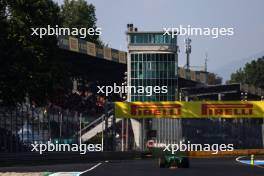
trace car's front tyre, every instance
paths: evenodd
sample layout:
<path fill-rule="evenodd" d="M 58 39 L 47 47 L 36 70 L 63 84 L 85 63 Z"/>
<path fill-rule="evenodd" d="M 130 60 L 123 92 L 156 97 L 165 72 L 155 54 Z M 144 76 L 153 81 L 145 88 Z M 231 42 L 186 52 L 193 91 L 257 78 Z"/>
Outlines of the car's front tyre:
<path fill-rule="evenodd" d="M 158 162 L 159 164 L 160 169 L 161 168 L 165 168 L 165 159 L 163 158 L 159 158 Z"/>
<path fill-rule="evenodd" d="M 182 168 L 189 168 L 190 164 L 189 163 L 189 158 L 187 157 L 183 157 L 181 161 L 180 166 Z"/>

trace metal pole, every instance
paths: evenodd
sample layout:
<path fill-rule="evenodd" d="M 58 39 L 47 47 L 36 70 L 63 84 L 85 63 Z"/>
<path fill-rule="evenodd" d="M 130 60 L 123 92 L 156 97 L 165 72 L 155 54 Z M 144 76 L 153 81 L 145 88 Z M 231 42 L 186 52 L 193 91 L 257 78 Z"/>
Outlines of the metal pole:
<path fill-rule="evenodd" d="M 27 141 L 28 139 L 27 143 L 28 143 L 29 139 L 29 114 L 28 105 L 27 108 L 27 128 L 26 126 L 27 132 Z"/>
<path fill-rule="evenodd" d="M 35 143 L 35 139 L 34 128 L 34 110 L 31 104 L 31 115 L 32 129 L 32 142 Z"/>
<path fill-rule="evenodd" d="M 81 146 L 82 141 L 81 137 L 82 135 L 81 129 L 82 130 L 81 124 L 82 118 L 82 113 L 80 113 L 79 118 L 79 136 L 80 134 L 79 138 L 79 142 Z"/>
<path fill-rule="evenodd" d="M 22 125 L 21 123 L 22 127 L 21 129 L 22 133 L 21 132 L 22 135 L 22 143 L 24 143 L 24 128 L 23 130 L 24 124 L 24 115 L 23 117 L 24 110 L 22 106 L 22 117 L 21 121 Z M 23 146 L 22 149 L 23 151 Z M 5 119 L 6 119 L 6 118 L 5 117 Z"/>
<path fill-rule="evenodd" d="M 13 124 L 13 109 L 11 109 L 11 113 L 10 126 L 10 151 L 13 152 L 13 138 L 12 140 L 13 128 L 12 130 L 13 126 L 12 128 Z"/>
<path fill-rule="evenodd" d="M 182 92 L 180 92 L 179 95 L 179 101 L 182 101 Z"/>
<path fill-rule="evenodd" d="M 59 112 L 60 116 L 60 140 L 61 142 L 62 130 L 62 114 L 63 113 Z"/>
<path fill-rule="evenodd" d="M 41 137 L 40 130 L 40 113 L 42 112 L 38 113 L 38 143 L 40 143 L 40 135 Z M 43 118 L 44 118 L 44 117 L 43 116 Z"/>
<path fill-rule="evenodd" d="M 127 152 L 128 149 L 128 124 L 129 122 L 127 118 L 126 120 L 126 143 L 125 148 Z"/>
<path fill-rule="evenodd" d="M 145 119 L 143 119 L 142 122 L 143 122 L 142 127 L 142 150 L 144 150 L 144 146 L 145 136 Z"/>
<path fill-rule="evenodd" d="M 122 119 L 121 133 L 121 151 L 124 151 L 124 119 Z"/>
<path fill-rule="evenodd" d="M 157 129 L 157 134 L 156 134 L 158 139 L 157 142 L 159 145 L 160 141 L 160 133 L 161 135 L 160 128 L 160 118 L 158 118 L 157 120 L 156 118 L 158 129 L 157 127 L 158 131 Z"/>
<path fill-rule="evenodd" d="M 185 101 L 188 102 L 189 101 L 189 97 L 187 96 L 185 96 Z"/>
<path fill-rule="evenodd" d="M 221 101 L 222 99 L 222 94 L 220 92 L 218 95 L 218 101 Z"/>
<path fill-rule="evenodd" d="M 108 140 L 109 142 L 108 124 L 108 122 L 109 118 L 107 113 L 106 113 L 104 121 L 104 133 L 106 136 L 104 138 L 104 144 L 106 145 L 105 150 L 109 150 L 109 145 L 108 147 L 109 143 Z"/>
<path fill-rule="evenodd" d="M 69 129 L 69 112 L 67 110 L 66 114 L 67 118 L 66 123 L 66 128 Z M 67 130 L 66 135 L 67 136 L 71 136 L 70 131 L 71 130 Z"/>
<path fill-rule="evenodd" d="M 102 115 L 102 132 L 101 136 L 102 135 L 101 139 L 102 149 L 103 152 L 104 148 L 104 115 Z"/>
<path fill-rule="evenodd" d="M 18 116 L 18 110 L 16 106 L 16 109 L 15 122 L 15 135 L 16 139 L 15 137 L 16 143 L 16 151 L 17 153 L 19 149 L 18 146 L 19 146 L 18 144 L 19 140 L 18 142 L 19 137 L 18 139 L 18 133 L 17 129 L 19 128 L 17 116 Z"/>
<path fill-rule="evenodd" d="M 44 130 L 43 126 L 45 121 L 45 117 L 47 117 L 48 123 L 48 129 L 50 143 L 52 139 L 51 132 L 52 128 L 51 130 L 51 121 L 50 117 L 51 119 L 50 114 L 49 112 L 51 111 L 47 110 L 44 112 L 43 112 L 42 127 L 42 141 L 45 142 L 43 141 L 47 139 L 45 138 L 44 140 Z M 54 120 L 54 112 L 52 112 L 53 122 Z"/>
<path fill-rule="evenodd" d="M 261 125 L 262 129 L 261 127 L 262 133 L 261 132 L 262 136 L 262 147 L 264 147 L 264 111 L 262 117 L 263 117 L 262 120 L 262 127 Z M 261 96 L 261 101 L 264 101 L 264 96 Z"/>
<path fill-rule="evenodd" d="M 7 148 L 7 139 L 8 141 L 7 137 L 7 133 L 5 133 L 4 136 L 4 147 Z M 7 123 L 8 114 L 6 118 L 5 116 L 4 119 L 4 130 L 7 130 Z M 7 111 L 7 115 L 8 113 L 9 114 L 8 110 Z"/>
<path fill-rule="evenodd" d="M 116 149 L 116 119 L 115 114 L 113 114 L 112 125 L 112 135 L 113 137 L 112 146 L 113 144 L 112 149 L 114 152 Z"/>

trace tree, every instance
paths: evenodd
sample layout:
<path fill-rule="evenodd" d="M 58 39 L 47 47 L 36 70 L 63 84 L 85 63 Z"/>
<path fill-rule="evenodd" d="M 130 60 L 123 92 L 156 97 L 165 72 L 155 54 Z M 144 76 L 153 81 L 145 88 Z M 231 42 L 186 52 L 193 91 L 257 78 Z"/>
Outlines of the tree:
<path fill-rule="evenodd" d="M 95 13 L 95 7 L 91 4 L 86 4 L 88 3 L 84 0 L 64 0 L 64 3 L 61 8 L 61 15 L 63 19 L 63 27 L 74 28 L 92 28 L 96 29 L 96 21 L 97 21 Z M 103 45 L 98 35 L 87 35 L 85 39 L 86 40 L 95 43 L 99 45 Z"/>
<path fill-rule="evenodd" d="M 53 0 L 0 0 L 0 103 L 7 105 L 13 105 L 24 102 L 25 97 L 35 101 L 39 105 L 44 105 L 49 100 L 55 99 L 62 92 L 69 92 L 71 88 L 71 78 L 65 63 L 62 50 L 57 45 L 57 36 L 43 36 L 43 38 L 32 34 L 31 28 L 47 27 L 49 25 L 54 28 L 58 26 L 74 27 L 78 28 L 82 27 L 91 28 L 96 28 L 96 24 L 95 9 L 93 5 L 88 5 L 84 0 L 70 1 L 66 0 L 64 5 L 60 8 Z M 100 39 L 96 36 L 88 36 L 87 40 L 100 44 Z"/>
<path fill-rule="evenodd" d="M 255 86 L 258 87 L 264 88 L 264 56 L 261 58 L 256 59 L 258 60 L 254 60 L 250 63 L 248 63 L 243 67 L 245 68 L 241 68 L 235 72 L 236 73 L 231 74 L 231 78 L 230 82 L 233 83 L 237 83 L 250 84 Z"/>
<path fill-rule="evenodd" d="M 23 102 L 26 96 L 33 100 L 39 104 L 44 104 L 48 98 L 55 94 L 56 88 L 61 86 L 67 78 L 67 75 L 64 71 L 60 56 L 58 51 L 57 40 L 56 36 L 46 36 L 41 39 L 37 36 L 31 36 L 32 31 L 31 28 L 42 27 L 49 25 L 54 26 L 61 23 L 59 6 L 55 4 L 52 0 L 1 0 L 2 5 L 1 14 L 1 22 L 6 25 L 1 24 L 0 71 L 0 98 L 3 103 L 8 105 Z"/>
<path fill-rule="evenodd" d="M 208 76 L 208 84 L 211 85 L 218 85 L 222 84 L 222 78 L 216 74 L 212 73 L 209 73 Z"/>

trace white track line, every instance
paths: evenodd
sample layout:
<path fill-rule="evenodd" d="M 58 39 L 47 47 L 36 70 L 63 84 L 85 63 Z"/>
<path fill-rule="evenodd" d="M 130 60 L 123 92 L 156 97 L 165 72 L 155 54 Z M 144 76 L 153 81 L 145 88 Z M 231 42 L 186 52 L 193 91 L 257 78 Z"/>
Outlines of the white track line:
<path fill-rule="evenodd" d="M 240 158 L 247 157 L 245 156 L 240 156 L 236 158 L 236 161 L 240 163 L 241 163 L 239 160 Z"/>
<path fill-rule="evenodd" d="M 49 175 L 50 176 L 78 176 L 81 174 L 78 172 L 58 172 L 54 173 Z"/>
<path fill-rule="evenodd" d="M 88 172 L 94 169 L 102 164 L 103 163 L 97 163 L 97 164 L 90 168 L 82 172 L 58 172 L 48 175 L 51 176 L 65 176 L 65 175 L 69 176 L 70 175 L 79 176 L 84 173 L 87 172 Z"/>
<path fill-rule="evenodd" d="M 92 167 L 82 172 L 80 172 L 80 175 L 86 172 L 87 172 L 91 171 L 102 164 L 101 162 L 99 163 L 98 163 Z"/>
<path fill-rule="evenodd" d="M 245 156 L 240 156 L 236 158 L 236 161 L 243 164 L 247 165 L 249 164 L 243 163 L 238 159 L 244 158 L 242 157 L 247 157 Z M 260 168 L 264 168 L 263 166 L 259 165 L 253 165 Z"/>

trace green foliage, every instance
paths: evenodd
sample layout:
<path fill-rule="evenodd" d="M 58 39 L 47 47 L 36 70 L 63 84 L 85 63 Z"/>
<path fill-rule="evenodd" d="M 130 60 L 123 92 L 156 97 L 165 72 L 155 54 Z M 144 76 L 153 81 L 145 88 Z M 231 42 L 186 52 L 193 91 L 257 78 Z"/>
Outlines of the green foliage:
<path fill-rule="evenodd" d="M 45 103 L 49 96 L 54 94 L 55 87 L 62 83 L 62 80 L 65 80 L 67 75 L 64 73 L 60 55 L 58 53 L 57 41 L 56 36 L 48 36 L 41 39 L 37 36 L 31 36 L 32 31 L 31 28 L 42 27 L 48 25 L 54 26 L 60 23 L 59 14 L 60 11 L 58 6 L 51 0 L 11 0 L 5 2 L 5 17 L 1 19 L 1 23 L 5 23 L 4 28 L 0 29 L 4 31 L 1 37 L 1 48 L 0 53 L 1 57 L 0 64 L 1 69 L 0 98 L 3 102 L 5 104 L 11 105 L 19 102 L 23 102 L 26 95 L 40 105 Z"/>
<path fill-rule="evenodd" d="M 61 8 L 61 15 L 63 19 L 63 25 L 64 27 L 75 28 L 92 28 L 96 29 L 96 21 L 97 21 L 95 13 L 95 8 L 92 4 L 88 4 L 85 0 L 64 0 L 64 3 Z M 98 35 L 87 35 L 86 40 L 97 44 L 102 45 L 102 43 L 100 40 Z"/>
<path fill-rule="evenodd" d="M 218 85 L 222 84 L 222 77 L 218 76 L 217 74 L 211 73 L 208 75 L 208 84 L 211 85 Z"/>
<path fill-rule="evenodd" d="M 250 63 L 247 63 L 243 69 L 241 69 L 241 68 L 231 75 L 231 79 L 230 82 L 233 83 L 237 83 L 250 84 L 255 86 L 258 87 L 264 88 L 264 57 L 263 57 L 256 60 L 254 60 Z"/>
<path fill-rule="evenodd" d="M 91 27 L 95 28 L 96 24 L 95 9 L 93 5 L 88 5 L 84 0 L 72 1 L 65 1 L 65 3 L 61 8 L 52 0 L 0 0 L 0 102 L 5 105 L 14 105 L 25 101 L 25 96 L 38 105 L 45 105 L 47 101 L 52 100 L 64 93 L 70 91 L 71 86 L 71 82 L 66 63 L 63 51 L 57 47 L 57 36 L 45 36 L 40 39 L 39 36 L 31 35 L 32 31 L 31 28 L 46 27 L 49 25 L 52 27 L 58 26 L 73 27 Z M 97 35 L 87 39 L 96 43 L 100 43 Z"/>

